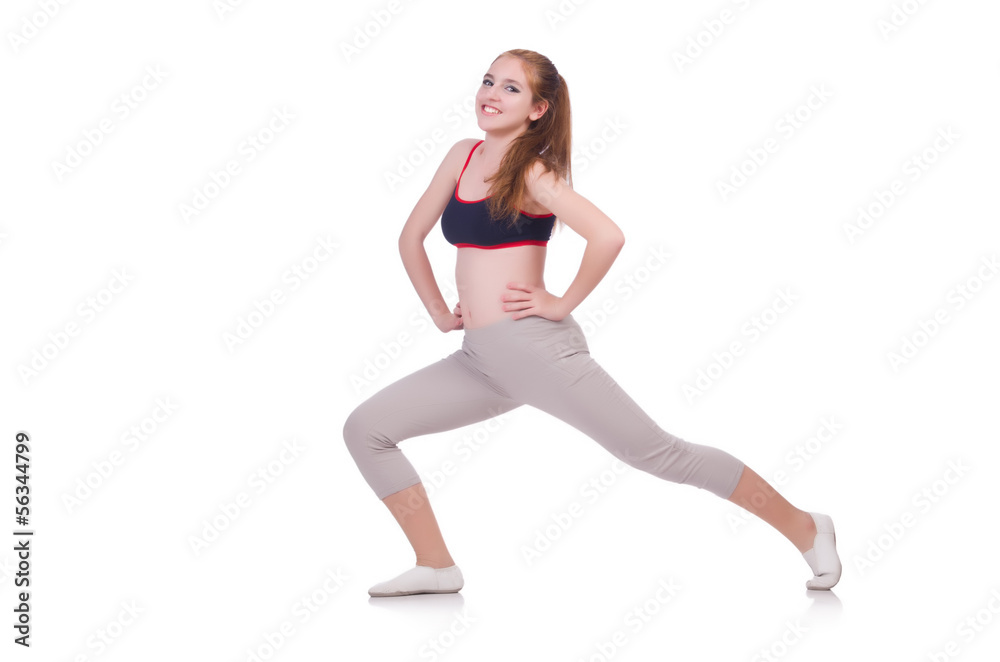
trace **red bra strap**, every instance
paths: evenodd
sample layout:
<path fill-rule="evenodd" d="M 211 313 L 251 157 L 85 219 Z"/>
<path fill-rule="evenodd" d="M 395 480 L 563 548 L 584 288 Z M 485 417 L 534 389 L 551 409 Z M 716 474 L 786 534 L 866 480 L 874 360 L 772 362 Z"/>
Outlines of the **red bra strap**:
<path fill-rule="evenodd" d="M 476 143 L 470 152 L 465 163 L 465 164 L 456 184 L 456 192 L 460 185 L 461 178 L 467 168 L 468 164 L 471 160 L 471 158 L 476 148 L 485 140 L 481 140 Z"/>

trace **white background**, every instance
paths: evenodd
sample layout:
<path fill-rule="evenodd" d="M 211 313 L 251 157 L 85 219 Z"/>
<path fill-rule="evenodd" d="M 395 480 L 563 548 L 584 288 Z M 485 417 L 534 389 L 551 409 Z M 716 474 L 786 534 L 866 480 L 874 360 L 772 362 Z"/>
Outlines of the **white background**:
<path fill-rule="evenodd" d="M 14 532 L 13 446 L 19 429 L 31 434 L 31 649 L 13 645 L 15 537 L 0 546 L 3 659 L 72 660 L 264 659 L 683 660 L 842 659 L 993 659 L 1000 644 L 1000 578 L 995 565 L 996 424 L 1000 279 L 986 265 L 1000 254 L 996 193 L 1000 6 L 989 2 L 685 2 L 332 3 L 247 1 L 220 13 L 221 3 L 49 2 L 15 0 L 3 7 L 0 277 L 2 333 L 3 536 Z M 458 469 L 431 493 L 437 516 L 467 585 L 459 594 L 371 600 L 367 588 L 412 566 L 413 554 L 387 509 L 371 494 L 342 442 L 344 418 L 369 394 L 459 348 L 462 332 L 442 334 L 428 322 L 396 252 L 397 234 L 450 144 L 483 135 L 468 108 L 482 76 L 498 53 L 525 47 L 549 56 L 567 81 L 572 98 L 575 188 L 623 227 L 627 244 L 603 282 L 572 314 L 587 327 L 591 354 L 661 426 L 687 440 L 725 448 L 770 480 L 782 470 L 781 490 L 796 506 L 833 516 L 845 574 L 832 594 L 805 591 L 808 568 L 795 548 L 771 528 L 710 494 L 629 469 L 615 474 L 611 455 L 577 430 L 528 406 L 494 422 L 407 441 L 401 447 L 428 483 L 449 459 Z M 546 284 L 560 295 L 576 275 L 584 243 L 565 226 L 550 241 Z M 436 228 L 425 244 L 450 307 L 455 252 Z M 241 170 L 188 220 L 181 212 L 231 159 Z M 234 346 L 225 340 L 275 288 L 285 299 Z M 902 191 L 852 240 L 845 229 L 896 180 Z M 742 165 L 751 175 L 725 197 L 718 188 Z M 903 364 L 890 361 L 906 338 L 920 345 Z M 583 510 L 564 531 L 555 524 L 575 501 Z M 768 312 L 780 290 L 796 297 L 792 308 Z M 770 139 L 776 147 L 758 167 L 748 160 Z M 223 530 L 198 550 L 191 542 L 218 524 Z M 273 135 L 265 130 L 277 110 L 290 119 Z M 811 440 L 825 421 L 836 421 L 836 435 Z M 86 152 L 77 166 L 59 174 L 71 151 Z M 747 333 L 756 316 L 770 321 L 758 338 Z M 249 161 L 245 140 L 269 140 Z M 291 268 L 311 269 L 307 281 L 284 278 Z M 580 486 L 603 480 L 597 500 Z M 260 470 L 274 473 L 269 484 L 249 481 Z M 691 397 L 701 370 L 710 387 Z M 531 563 L 523 550 L 549 544 Z M 979 632 L 958 624 L 979 614 Z M 739 341 L 741 356 L 722 354 Z"/>

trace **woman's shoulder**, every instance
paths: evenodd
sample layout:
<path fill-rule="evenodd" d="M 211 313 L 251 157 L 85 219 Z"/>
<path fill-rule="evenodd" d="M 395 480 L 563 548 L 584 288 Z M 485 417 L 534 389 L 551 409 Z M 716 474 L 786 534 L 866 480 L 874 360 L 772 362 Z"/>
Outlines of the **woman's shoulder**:
<path fill-rule="evenodd" d="M 450 178 L 453 185 L 457 182 L 459 176 L 471 154 L 473 146 L 477 143 L 477 139 L 471 138 L 465 138 L 457 141 L 450 146 L 442 158 L 438 170 L 439 173 L 447 173 Z"/>
<path fill-rule="evenodd" d="M 471 151 L 472 147 L 482 141 L 484 139 L 478 138 L 465 138 L 457 140 L 450 149 L 460 151 L 464 150 L 466 152 Z"/>
<path fill-rule="evenodd" d="M 551 188 L 556 185 L 558 181 L 562 181 L 556 169 L 543 158 L 539 156 L 534 158 L 524 171 L 525 183 L 530 192 L 540 187 Z"/>
<path fill-rule="evenodd" d="M 534 159 L 525 169 L 524 174 L 525 190 L 524 211 L 534 215 L 547 215 L 552 213 L 546 203 L 550 201 L 549 191 L 552 190 L 554 173 L 547 163 L 539 157 Z"/>
<path fill-rule="evenodd" d="M 450 159 L 453 164 L 457 162 L 460 169 L 470 156 L 474 146 L 479 143 L 483 139 L 471 138 L 463 138 L 455 142 L 449 149 L 445 156 L 445 160 Z"/>

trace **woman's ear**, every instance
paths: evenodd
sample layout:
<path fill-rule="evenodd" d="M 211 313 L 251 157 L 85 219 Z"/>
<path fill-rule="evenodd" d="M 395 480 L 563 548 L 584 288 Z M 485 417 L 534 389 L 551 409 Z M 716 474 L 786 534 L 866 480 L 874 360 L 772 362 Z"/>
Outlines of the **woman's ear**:
<path fill-rule="evenodd" d="M 536 105 L 534 110 L 529 117 L 533 122 L 538 119 L 547 112 L 548 106 L 548 102 L 542 101 L 537 104 Z"/>

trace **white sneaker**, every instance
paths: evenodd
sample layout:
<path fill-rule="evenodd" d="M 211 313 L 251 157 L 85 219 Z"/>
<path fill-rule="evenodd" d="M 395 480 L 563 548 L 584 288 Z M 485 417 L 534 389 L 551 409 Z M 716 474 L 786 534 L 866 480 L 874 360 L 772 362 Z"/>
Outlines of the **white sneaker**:
<path fill-rule="evenodd" d="M 839 582 L 842 571 L 842 565 L 836 550 L 836 539 L 834 526 L 832 520 L 828 515 L 810 512 L 817 529 L 813 547 L 802 554 L 814 573 L 814 577 L 806 582 L 807 589 L 814 590 L 828 590 Z"/>
<path fill-rule="evenodd" d="M 372 586 L 368 591 L 370 596 L 377 597 L 401 596 L 425 593 L 451 593 L 458 592 L 464 585 L 464 578 L 458 566 L 454 565 L 440 569 L 417 565 L 392 579 Z"/>

